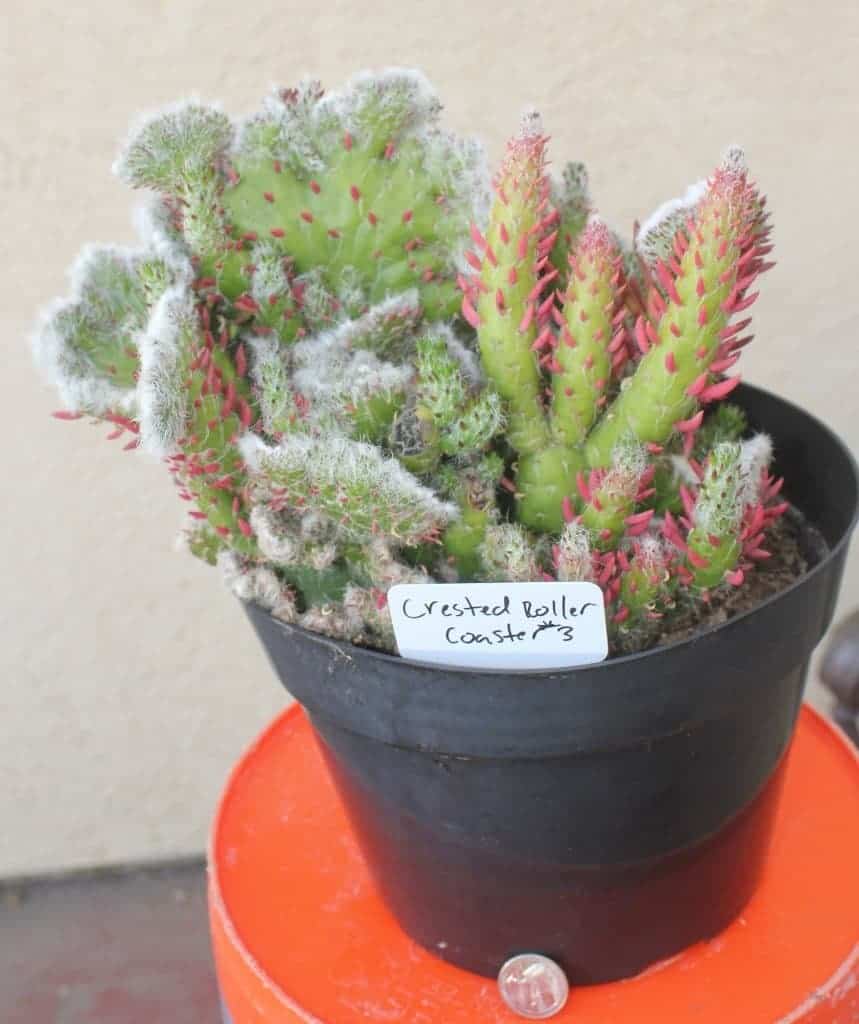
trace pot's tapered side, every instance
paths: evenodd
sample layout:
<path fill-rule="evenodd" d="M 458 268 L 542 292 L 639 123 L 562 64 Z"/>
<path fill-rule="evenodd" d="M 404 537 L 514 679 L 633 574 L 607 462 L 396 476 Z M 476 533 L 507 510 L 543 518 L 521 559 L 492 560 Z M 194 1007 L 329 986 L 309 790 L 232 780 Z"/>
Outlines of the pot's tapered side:
<path fill-rule="evenodd" d="M 552 763 L 496 760 L 469 766 L 425 756 L 420 767 L 408 763 L 398 748 L 359 750 L 365 741 L 315 718 L 317 737 L 383 898 L 408 934 L 427 949 L 461 967 L 493 978 L 510 955 L 538 951 L 562 965 L 571 984 L 601 983 L 632 975 L 725 928 L 744 908 L 760 879 L 783 776 L 784 756 L 749 805 L 700 841 L 641 860 L 619 858 L 625 844 L 605 845 L 612 855 L 604 860 L 582 859 L 576 848 L 605 837 L 568 797 L 598 809 L 600 822 L 613 816 L 616 827 L 638 797 L 615 803 L 606 779 L 588 794 L 578 758 L 555 758 Z M 395 774 L 413 772 L 412 780 L 423 785 L 419 818 L 411 806 L 390 799 L 390 786 L 369 789 L 360 769 L 367 759 Z M 674 792 L 670 781 L 665 780 L 661 801 L 688 808 L 688 796 Z M 463 813 L 462 792 L 474 791 L 478 778 L 488 799 L 471 799 L 472 816 Z M 431 794 L 439 804 L 427 812 Z M 453 805 L 455 823 L 445 815 Z M 650 774 L 643 758 L 640 772 Z"/>
<path fill-rule="evenodd" d="M 543 952 L 560 962 L 576 984 L 628 976 L 718 931 L 737 915 L 754 890 L 763 865 L 786 755 L 802 696 L 808 660 L 831 619 L 857 508 L 857 468 L 842 444 L 820 423 L 784 400 L 746 386 L 737 393 L 753 425 L 772 434 L 787 496 L 823 534 L 830 548 L 802 579 L 754 609 L 681 643 L 575 670 L 504 674 L 429 667 L 330 640 L 281 623 L 252 605 L 247 611 L 282 681 L 309 712 L 330 768 L 382 893 L 405 929 L 421 944 L 459 965 L 493 977 L 507 956 L 524 951 Z"/>

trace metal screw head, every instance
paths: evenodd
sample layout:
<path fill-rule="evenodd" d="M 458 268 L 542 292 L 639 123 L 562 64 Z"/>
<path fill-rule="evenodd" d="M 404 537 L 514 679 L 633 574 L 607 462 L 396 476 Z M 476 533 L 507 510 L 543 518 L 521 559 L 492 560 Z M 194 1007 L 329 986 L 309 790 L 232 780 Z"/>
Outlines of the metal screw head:
<path fill-rule="evenodd" d="M 498 986 L 503 1001 L 516 1014 L 524 1018 L 535 1020 L 547 1019 L 557 1014 L 566 1004 L 569 992 L 569 986 L 564 972 L 559 965 L 549 958 L 538 954 L 522 954 L 512 958 L 503 965 L 498 976 Z"/>

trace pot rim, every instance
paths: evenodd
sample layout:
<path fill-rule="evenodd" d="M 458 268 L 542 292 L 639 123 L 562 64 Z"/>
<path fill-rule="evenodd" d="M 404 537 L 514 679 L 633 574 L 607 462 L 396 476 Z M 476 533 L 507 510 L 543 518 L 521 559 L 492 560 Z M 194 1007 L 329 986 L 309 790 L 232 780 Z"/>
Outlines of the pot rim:
<path fill-rule="evenodd" d="M 535 679 L 574 675 L 580 672 L 590 673 L 639 663 L 643 659 L 656 657 L 700 642 L 718 632 L 731 629 L 761 611 L 787 599 L 792 593 L 825 570 L 830 563 L 837 558 L 850 542 L 853 531 L 859 522 L 859 463 L 844 441 L 822 420 L 796 403 L 770 391 L 744 382 L 741 390 L 771 396 L 821 430 L 844 455 L 851 472 L 855 497 L 851 519 L 840 537 L 816 564 L 787 586 L 744 611 L 734 615 L 728 620 L 699 629 L 687 637 L 630 654 L 607 658 L 603 661 L 581 666 L 564 668 L 491 670 L 457 666 L 453 672 L 479 679 L 490 679 L 494 677 L 529 677 Z M 409 670 L 434 673 L 451 672 L 451 666 L 431 664 L 333 638 L 275 618 L 269 611 L 252 602 L 248 602 L 285 630 L 295 632 L 323 646 L 329 647 L 350 658 L 349 651 L 355 651 L 362 657 L 400 665 Z"/>

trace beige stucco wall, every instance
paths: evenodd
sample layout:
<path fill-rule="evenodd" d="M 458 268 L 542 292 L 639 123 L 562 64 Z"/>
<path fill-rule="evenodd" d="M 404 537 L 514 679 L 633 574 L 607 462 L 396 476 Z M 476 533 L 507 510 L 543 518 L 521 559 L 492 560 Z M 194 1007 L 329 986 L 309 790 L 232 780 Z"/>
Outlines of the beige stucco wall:
<path fill-rule="evenodd" d="M 102 430 L 49 419 L 56 402 L 31 369 L 25 338 L 35 309 L 64 287 L 64 269 L 85 239 L 131 241 L 128 192 L 110 177 L 109 165 L 131 114 L 195 91 L 241 114 L 268 88 L 310 71 L 333 85 L 357 68 L 420 64 L 441 89 L 453 128 L 481 131 L 496 156 L 521 107 L 530 102 L 543 109 L 558 163 L 569 156 L 587 159 L 604 215 L 624 226 L 708 170 L 726 142 L 743 141 L 775 212 L 779 267 L 768 277 L 756 315 L 758 340 L 744 359 L 745 374 L 816 410 L 859 449 L 857 406 L 859 319 L 855 226 L 859 221 L 859 190 L 855 179 L 859 10 L 854 2 L 781 0 L 697 0 L 510 3 L 489 0 L 382 3 L 192 0 L 90 0 L 80 4 L 16 3 L 2 19 L 0 199 L 3 248 L 2 525 L 0 617 L 0 875 L 200 851 L 216 795 L 233 758 L 284 700 L 238 609 L 212 572 L 171 550 L 179 511 L 162 467 L 105 443 Z M 842 609 L 859 602 L 859 563 L 854 556 Z"/>

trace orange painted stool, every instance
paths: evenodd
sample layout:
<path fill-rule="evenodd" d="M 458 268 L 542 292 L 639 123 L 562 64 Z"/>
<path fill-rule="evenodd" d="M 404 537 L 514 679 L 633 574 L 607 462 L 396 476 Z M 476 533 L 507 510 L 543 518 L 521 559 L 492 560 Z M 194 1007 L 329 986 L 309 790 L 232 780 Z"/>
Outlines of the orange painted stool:
<path fill-rule="evenodd" d="M 215 822 L 210 851 L 210 910 L 215 956 L 227 1020 L 234 1024 L 350 1024 L 361 1021 L 413 1024 L 513 1024 L 523 1019 L 505 1008 L 494 983 L 436 959 L 406 938 L 377 896 L 318 751 L 307 718 L 295 705 L 270 726 L 233 771 Z M 571 990 L 566 1007 L 551 1020 L 561 1024 L 855 1024 L 859 1021 L 859 758 L 841 734 L 806 706 L 792 748 L 776 834 L 764 881 L 743 915 L 722 934 L 628 981 Z"/>

